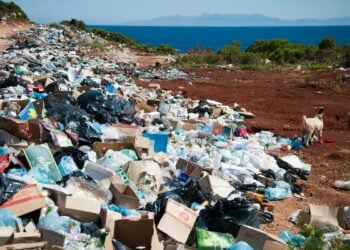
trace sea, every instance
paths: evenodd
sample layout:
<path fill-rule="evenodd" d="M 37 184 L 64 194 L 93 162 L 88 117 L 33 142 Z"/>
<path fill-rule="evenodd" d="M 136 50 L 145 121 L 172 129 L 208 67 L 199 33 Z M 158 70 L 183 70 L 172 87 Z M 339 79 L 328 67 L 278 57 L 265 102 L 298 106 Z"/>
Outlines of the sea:
<path fill-rule="evenodd" d="M 240 42 L 240 47 L 243 51 L 256 40 L 268 40 L 278 38 L 283 38 L 288 40 L 293 43 L 298 43 L 312 45 L 317 45 L 322 38 L 327 37 L 331 37 L 335 39 L 338 45 L 343 45 L 350 44 L 350 26 L 339 26 L 287 27 L 160 27 L 138 26 L 117 26 L 95 25 L 90 25 L 89 28 L 102 28 L 111 31 L 116 31 L 131 37 L 143 44 L 147 44 L 153 46 L 157 46 L 161 44 L 167 44 L 176 48 L 178 52 L 185 52 L 192 49 L 197 48 L 216 50 L 220 49 L 226 45 L 230 44 L 234 41 Z"/>

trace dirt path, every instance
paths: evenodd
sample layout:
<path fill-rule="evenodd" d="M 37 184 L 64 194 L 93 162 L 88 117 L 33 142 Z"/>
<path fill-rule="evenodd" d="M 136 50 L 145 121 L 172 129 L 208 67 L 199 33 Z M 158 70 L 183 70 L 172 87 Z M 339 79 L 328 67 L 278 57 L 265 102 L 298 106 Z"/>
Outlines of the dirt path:
<path fill-rule="evenodd" d="M 13 34 L 19 31 L 30 29 L 33 25 L 27 22 L 28 21 L 18 20 L 8 20 L 10 21 L 0 22 L 0 52 L 4 51 L 11 43 L 11 39 L 10 39 Z"/>
<path fill-rule="evenodd" d="M 350 205 L 350 192 L 335 190 L 332 186 L 334 181 L 338 179 L 345 179 L 350 180 L 350 129 L 347 122 L 336 120 L 336 114 L 344 118 L 350 110 L 350 81 L 345 82 L 340 91 L 335 89 L 335 81 L 345 74 L 344 72 L 330 71 L 297 72 L 288 70 L 279 72 L 231 71 L 221 70 L 196 69 L 189 71 L 196 74 L 196 79 L 192 81 L 193 86 L 184 81 L 160 82 L 162 88 L 174 90 L 184 90 L 189 97 L 201 99 L 213 99 L 228 104 L 237 103 L 256 114 L 256 119 L 248 120 L 246 124 L 251 131 L 268 130 L 280 135 L 292 136 L 296 134 L 300 136 L 300 126 L 303 115 L 314 116 L 314 107 L 323 105 L 326 109 L 324 117 L 325 121 L 324 138 L 334 140 L 335 144 L 316 144 L 307 149 L 287 153 L 295 153 L 306 162 L 312 164 L 312 169 L 309 180 L 304 183 L 304 193 L 307 199 L 303 201 L 293 197 L 284 201 L 274 202 L 276 214 L 276 220 L 272 223 L 261 227 L 268 231 L 278 235 L 280 230 L 285 229 L 296 232 L 297 228 L 286 220 L 288 215 L 298 209 L 307 209 L 309 203 L 325 204 L 337 206 Z M 311 79 L 311 84 L 305 85 L 305 78 Z M 138 82 L 140 86 L 146 86 L 150 83 Z"/>

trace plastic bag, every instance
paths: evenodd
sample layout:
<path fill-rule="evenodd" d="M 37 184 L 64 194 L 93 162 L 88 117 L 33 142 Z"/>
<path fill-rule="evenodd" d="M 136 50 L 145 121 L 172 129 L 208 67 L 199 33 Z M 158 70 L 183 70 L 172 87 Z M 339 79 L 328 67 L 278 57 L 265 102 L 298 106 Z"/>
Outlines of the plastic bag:
<path fill-rule="evenodd" d="M 11 227 L 16 228 L 16 222 L 20 225 L 22 225 L 22 220 L 19 218 L 17 216 L 12 210 L 5 208 L 0 208 L 0 227 Z"/>
<path fill-rule="evenodd" d="M 44 217 L 40 219 L 38 224 L 38 228 L 41 228 L 49 230 L 60 233 L 67 233 L 76 234 L 80 233 L 80 223 L 77 221 L 65 216 L 59 216 L 57 212 L 50 212 Z"/>
<path fill-rule="evenodd" d="M 229 248 L 227 249 L 230 250 L 254 250 L 248 243 L 241 241 L 238 242 Z"/>
<path fill-rule="evenodd" d="M 265 197 L 270 200 L 282 200 L 287 198 L 291 196 L 292 194 L 290 186 L 287 182 L 281 181 L 275 181 L 272 185 L 272 187 L 267 188 L 265 191 Z"/>
<path fill-rule="evenodd" d="M 119 151 L 124 155 L 128 157 L 134 161 L 137 161 L 138 159 L 138 157 L 135 151 L 130 149 L 123 149 Z"/>
<path fill-rule="evenodd" d="M 33 167 L 28 171 L 28 175 L 35 179 L 37 182 L 45 184 L 55 184 L 55 181 L 51 179 L 50 178 L 50 170 L 44 167 Z"/>
<path fill-rule="evenodd" d="M 63 156 L 60 161 L 58 165 L 59 171 L 61 172 L 62 176 L 64 176 L 68 175 L 72 172 L 78 170 L 78 168 L 74 161 L 72 157 L 68 156 Z"/>
<path fill-rule="evenodd" d="M 62 148 L 54 154 L 55 161 L 58 163 L 61 162 L 61 159 L 66 156 L 70 156 L 74 161 L 76 165 L 79 169 L 82 169 L 84 166 L 85 162 L 89 160 L 88 154 L 79 149 L 72 147 L 65 147 L 63 148 Z"/>
<path fill-rule="evenodd" d="M 132 159 L 118 151 L 108 150 L 105 155 L 105 156 L 97 160 L 97 163 L 105 167 L 114 171 L 116 171 L 122 166 L 126 164 L 127 162 L 132 161 Z"/>
<path fill-rule="evenodd" d="M 12 196 L 20 190 L 22 189 L 25 184 L 21 182 L 13 180 L 0 173 L 0 205 L 2 205 L 4 203 Z"/>
<path fill-rule="evenodd" d="M 256 209 L 251 202 L 244 198 L 236 198 L 232 200 L 225 199 L 221 199 L 213 206 L 209 206 L 204 209 L 200 211 L 200 217 L 203 218 L 207 225 L 209 230 L 224 233 L 229 233 L 235 236 L 237 236 L 241 224 L 243 224 L 258 228 L 260 223 Z"/>
<path fill-rule="evenodd" d="M 338 180 L 334 182 L 334 186 L 337 188 L 346 190 L 350 190 L 350 181 L 346 181 Z"/>
<path fill-rule="evenodd" d="M 294 234 L 284 230 L 282 230 L 279 235 L 280 238 L 289 245 L 291 245 L 299 248 L 303 246 L 305 242 L 305 236 L 298 234 Z"/>
<path fill-rule="evenodd" d="M 197 240 L 197 249 L 200 250 L 208 250 L 212 249 L 223 250 L 228 248 L 234 244 L 236 242 L 231 234 L 214 232 L 208 231 L 204 229 L 198 228 L 196 228 Z"/>

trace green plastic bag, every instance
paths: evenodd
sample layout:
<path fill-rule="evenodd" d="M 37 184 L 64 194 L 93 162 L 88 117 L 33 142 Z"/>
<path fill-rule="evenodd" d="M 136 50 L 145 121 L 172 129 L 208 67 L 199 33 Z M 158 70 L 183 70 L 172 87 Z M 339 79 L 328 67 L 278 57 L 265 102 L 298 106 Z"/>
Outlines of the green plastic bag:
<path fill-rule="evenodd" d="M 136 152 L 130 149 L 124 149 L 119 151 L 121 152 L 121 153 L 126 156 L 130 158 L 135 161 L 139 160 L 138 159 Z"/>
<path fill-rule="evenodd" d="M 197 246 L 198 250 L 223 250 L 227 249 L 232 246 L 235 242 L 234 238 L 231 234 L 214 232 L 208 231 L 204 229 L 198 228 L 196 228 L 197 240 Z"/>

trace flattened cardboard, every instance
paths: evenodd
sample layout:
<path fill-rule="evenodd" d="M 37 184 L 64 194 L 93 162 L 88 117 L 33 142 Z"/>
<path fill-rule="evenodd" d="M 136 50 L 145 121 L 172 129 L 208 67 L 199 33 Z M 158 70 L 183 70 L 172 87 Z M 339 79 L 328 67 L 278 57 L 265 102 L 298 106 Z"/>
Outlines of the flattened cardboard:
<path fill-rule="evenodd" d="M 215 176 L 209 175 L 205 176 L 199 180 L 199 185 L 201 189 L 204 193 L 213 193 L 214 196 L 217 195 L 222 198 L 226 198 L 234 189 L 230 184 L 230 183 L 222 179 Z"/>
<path fill-rule="evenodd" d="M 185 244 L 187 240 L 197 219 L 197 214 L 191 209 L 171 199 L 168 199 L 165 213 L 161 219 L 159 223 L 157 228 L 171 237 L 177 241 Z"/>
<path fill-rule="evenodd" d="M 59 246 L 63 247 L 64 246 L 65 238 L 66 238 L 64 235 L 57 232 L 45 229 L 40 229 L 41 235 L 41 239 L 42 241 L 46 241 L 49 248 L 50 248 L 53 246 Z"/>
<path fill-rule="evenodd" d="M 141 134 L 141 127 L 140 127 L 136 125 L 117 124 L 116 124 L 115 124 L 111 126 L 113 126 L 113 127 L 118 129 L 118 130 L 122 137 L 123 136 L 124 136 L 130 139 L 130 140 L 134 140 L 136 136 L 140 136 Z"/>
<path fill-rule="evenodd" d="M 143 218 L 139 220 L 135 221 L 124 219 L 115 221 L 113 238 L 117 240 L 123 244 L 133 249 L 137 247 L 144 246 L 146 250 L 161 250 L 164 248 L 159 241 L 153 218 L 149 217 L 147 218 Z"/>
<path fill-rule="evenodd" d="M 15 232 L 13 236 L 13 239 L 12 244 L 25 243 L 39 242 L 41 237 L 41 234 L 38 232 L 31 232 L 33 233 L 25 232 Z"/>
<path fill-rule="evenodd" d="M 322 228 L 328 225 L 332 225 L 341 229 L 345 226 L 344 219 L 344 210 L 340 208 L 336 207 L 331 207 L 324 205 L 318 205 L 310 204 L 310 213 L 300 212 L 300 216 L 301 220 L 314 226 L 317 228 Z"/>
<path fill-rule="evenodd" d="M 15 229 L 11 227 L 0 227 L 0 246 L 7 244 L 9 244 L 15 231 Z"/>
<path fill-rule="evenodd" d="M 245 225 L 241 225 L 238 235 L 236 239 L 238 241 L 244 241 L 248 243 L 253 249 L 262 250 L 287 250 L 288 248 L 287 244 L 283 241 L 277 237 L 267 233 L 259 229 Z"/>
<path fill-rule="evenodd" d="M 15 194 L 6 202 L 0 206 L 0 208 L 7 208 L 12 210 L 17 216 L 21 216 L 37 210 L 42 208 L 46 206 L 46 202 L 45 197 L 44 197 L 36 184 L 29 184 L 25 186 L 24 186 L 20 191 Z"/>
<path fill-rule="evenodd" d="M 101 209 L 100 205 L 101 204 L 96 201 L 82 197 L 80 197 L 66 196 L 60 204 L 58 204 L 61 215 L 64 215 L 69 216 L 82 222 L 94 222 L 98 220 L 100 216 L 100 209 Z"/>
<path fill-rule="evenodd" d="M 4 250 L 47 250 L 47 242 L 37 242 L 33 243 L 23 243 L 7 245 L 2 247 L 1 249 Z M 54 249 L 49 249 L 52 250 Z"/>
<path fill-rule="evenodd" d="M 136 194 L 129 185 L 127 185 L 116 183 L 111 183 L 110 190 L 112 192 L 113 196 L 113 203 L 114 203 L 119 206 L 121 205 L 124 206 L 129 209 L 137 209 L 139 206 L 140 201 L 137 195 Z"/>

